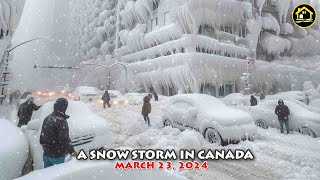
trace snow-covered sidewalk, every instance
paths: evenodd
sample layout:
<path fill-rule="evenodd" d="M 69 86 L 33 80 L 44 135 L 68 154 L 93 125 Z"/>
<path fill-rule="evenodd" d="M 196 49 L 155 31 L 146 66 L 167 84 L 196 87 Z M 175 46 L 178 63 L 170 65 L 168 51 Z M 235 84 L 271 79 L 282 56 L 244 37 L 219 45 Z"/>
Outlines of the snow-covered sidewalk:
<path fill-rule="evenodd" d="M 180 172 L 186 177 L 192 179 L 286 179 L 320 179 L 320 138 L 316 139 L 296 133 L 288 135 L 279 134 L 279 130 L 273 129 L 264 130 L 260 128 L 254 142 L 247 141 L 225 147 L 218 147 L 206 142 L 200 134 L 194 131 L 181 131 L 169 127 L 163 128 L 161 117 L 161 109 L 166 104 L 162 102 L 152 102 L 151 127 L 146 126 L 141 115 L 141 105 L 137 106 L 124 106 L 114 107 L 104 110 L 95 104 L 89 105 L 93 111 L 113 124 L 114 139 L 113 148 L 141 148 L 164 149 L 200 149 L 204 148 L 217 149 L 251 149 L 255 157 L 255 161 L 213 161 L 209 162 L 209 170 L 186 171 Z"/>

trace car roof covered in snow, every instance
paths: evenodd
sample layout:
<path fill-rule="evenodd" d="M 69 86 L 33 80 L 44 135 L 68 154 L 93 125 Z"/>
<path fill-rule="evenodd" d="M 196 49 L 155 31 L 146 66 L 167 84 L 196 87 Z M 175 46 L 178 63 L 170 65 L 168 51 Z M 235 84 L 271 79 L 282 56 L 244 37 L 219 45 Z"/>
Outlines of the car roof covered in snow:
<path fill-rule="evenodd" d="M 300 116 L 303 118 L 308 119 L 314 122 L 319 123 L 320 123 L 320 114 L 313 112 L 305 108 L 297 103 L 290 100 L 284 100 L 284 104 L 287 105 L 291 113 L 291 115 L 293 114 L 296 116 Z M 252 106 L 252 110 L 258 109 L 262 109 L 264 110 L 266 109 L 274 111 L 276 107 L 278 104 L 278 100 L 265 100 L 262 102 L 253 108 Z"/>
<path fill-rule="evenodd" d="M 179 101 L 183 102 L 187 102 L 190 103 L 195 106 L 199 113 L 205 116 L 212 117 L 221 124 L 228 125 L 235 123 L 234 121 L 237 120 L 239 124 L 251 122 L 252 120 L 251 116 L 246 112 L 226 106 L 223 102 L 216 98 L 212 96 L 204 94 L 180 94 L 182 95 L 177 95 L 172 97 L 170 101 L 172 103 L 179 102 Z"/>
<path fill-rule="evenodd" d="M 94 87 L 80 86 L 78 87 L 77 87 L 75 91 L 76 93 L 87 94 L 98 94 L 97 90 L 98 89 Z"/>
<path fill-rule="evenodd" d="M 94 114 L 85 103 L 78 101 L 67 101 L 69 102 L 66 114 L 70 116 L 71 117 L 67 120 L 70 127 L 70 131 L 72 130 L 77 131 L 81 131 L 89 133 L 93 129 L 97 129 L 96 127 L 100 128 L 99 131 L 100 134 L 101 128 L 105 128 L 110 125 L 102 118 Z M 39 119 L 42 121 L 49 115 L 53 112 L 53 108 L 54 102 L 47 102 L 37 111 L 34 112 L 33 119 Z"/>

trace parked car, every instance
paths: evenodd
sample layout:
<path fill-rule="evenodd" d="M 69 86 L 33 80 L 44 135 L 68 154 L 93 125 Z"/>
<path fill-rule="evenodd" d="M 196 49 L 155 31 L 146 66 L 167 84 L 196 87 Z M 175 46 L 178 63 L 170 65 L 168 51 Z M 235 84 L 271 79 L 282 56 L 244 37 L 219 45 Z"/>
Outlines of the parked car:
<path fill-rule="evenodd" d="M 27 139 L 21 130 L 10 121 L 5 119 L 0 119 L 0 139 L 1 137 L 0 144 L 0 180 L 11 180 L 20 176 L 28 156 L 27 150 L 28 148 L 28 143 Z"/>
<path fill-rule="evenodd" d="M 320 114 L 311 111 L 307 109 L 295 102 L 288 100 L 284 100 L 285 105 L 287 105 L 291 113 L 289 117 L 289 123 L 290 131 L 296 131 L 302 134 L 308 135 L 314 137 L 320 137 Z M 252 108 L 250 112 L 257 126 L 265 129 L 269 127 L 280 128 L 280 126 L 277 115 L 275 113 L 275 109 L 278 104 L 278 100 L 266 100 Z"/>
<path fill-rule="evenodd" d="M 146 93 L 128 93 L 123 96 L 125 97 L 131 101 L 135 105 L 143 104 L 143 98 L 149 94 Z"/>
<path fill-rule="evenodd" d="M 290 101 L 296 100 L 304 103 L 308 105 L 309 103 L 309 99 L 308 97 L 304 92 L 300 91 L 287 91 L 289 92 L 284 92 L 272 95 L 268 95 L 266 96 L 266 100 L 277 100 L 281 99 L 286 100 L 292 100 Z"/>
<path fill-rule="evenodd" d="M 104 119 L 94 114 L 88 107 L 85 103 L 76 101 L 69 101 L 69 105 L 66 113 L 71 117 L 66 121 L 68 121 L 70 138 L 75 149 L 77 152 L 81 149 L 87 150 L 92 149 L 98 149 L 110 145 L 112 138 L 110 127 L 111 125 Z M 38 111 L 34 112 L 32 120 L 28 123 L 27 128 L 27 138 L 28 138 L 31 151 L 31 155 L 34 162 L 34 168 L 39 169 L 43 168 L 42 156 L 43 152 L 42 146 L 40 144 L 39 140 L 42 127 L 42 123 L 47 116 L 52 113 L 53 109 L 54 102 L 48 102 L 41 107 Z"/>
<path fill-rule="evenodd" d="M 81 87 L 77 87 L 74 92 L 73 95 L 75 101 L 87 101 L 91 102 L 92 101 L 96 101 L 100 100 L 101 93 L 100 92 L 97 88 L 93 87 L 79 86 Z"/>
<path fill-rule="evenodd" d="M 221 101 L 225 103 L 226 105 L 231 106 L 239 106 L 241 105 L 246 106 L 250 106 L 250 97 L 249 95 L 245 95 L 241 93 L 234 93 L 230 94 L 222 98 L 221 97 Z"/>
<path fill-rule="evenodd" d="M 121 92 L 117 90 L 108 90 L 108 91 L 110 95 L 111 100 L 110 101 L 111 106 L 124 105 L 134 105 L 134 101 L 133 101 L 128 98 L 124 96 L 123 96 Z"/>
<path fill-rule="evenodd" d="M 33 94 L 31 93 L 33 92 L 24 92 L 22 96 L 21 96 L 19 101 L 19 105 L 24 104 L 22 103 L 26 102 L 28 96 Z"/>
<path fill-rule="evenodd" d="M 226 145 L 230 143 L 236 143 L 242 140 L 251 140 L 256 132 L 256 128 L 252 117 L 246 112 L 228 107 L 218 99 L 210 95 L 198 94 L 185 94 L 183 95 L 177 95 L 172 97 L 169 103 L 164 110 L 162 119 L 164 126 L 170 126 L 175 127 L 181 130 L 184 130 L 188 128 L 194 129 L 200 132 L 209 142 L 221 145 Z"/>

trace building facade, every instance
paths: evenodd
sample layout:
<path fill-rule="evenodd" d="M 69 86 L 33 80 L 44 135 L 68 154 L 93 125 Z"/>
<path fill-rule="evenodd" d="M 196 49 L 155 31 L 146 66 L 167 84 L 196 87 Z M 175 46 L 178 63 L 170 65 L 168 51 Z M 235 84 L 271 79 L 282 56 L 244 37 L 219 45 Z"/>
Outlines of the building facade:
<path fill-rule="evenodd" d="M 89 36 L 84 36 L 85 41 L 80 43 L 83 57 L 88 60 L 105 59 L 98 63 L 109 64 L 118 61 L 128 64 L 129 71 L 134 74 L 135 81 L 139 84 L 143 91 L 155 91 L 160 94 L 169 95 L 180 93 L 205 93 L 218 97 L 241 91 L 245 88 L 245 83 L 240 79 L 250 69 L 252 92 L 272 92 L 288 90 L 292 90 L 290 83 L 295 82 L 296 88 L 305 81 L 313 79 L 316 75 L 307 71 L 302 71 L 297 68 L 290 68 L 279 66 L 270 66 L 269 62 L 284 56 L 302 53 L 310 53 L 307 49 L 299 49 L 298 43 L 312 39 L 316 42 L 319 34 L 316 30 L 317 26 L 309 30 L 295 28 L 292 24 L 290 15 L 292 8 L 300 1 L 292 0 L 244 0 L 240 1 L 204 0 L 138 0 L 134 1 L 118 0 L 113 3 L 108 10 L 112 14 L 103 20 L 102 15 L 105 10 L 91 7 L 90 13 L 94 8 L 95 16 L 89 15 L 89 28 L 84 28 Z M 91 0 L 92 4 L 105 6 L 108 1 L 98 0 Z M 103 28 L 95 27 L 91 24 L 101 24 L 105 20 Z M 254 65 L 248 65 L 248 59 L 256 59 Z M 107 28 L 106 21 L 111 22 L 113 28 Z M 111 78 L 117 80 L 117 76 Z M 105 47 L 109 47 L 107 52 Z"/>

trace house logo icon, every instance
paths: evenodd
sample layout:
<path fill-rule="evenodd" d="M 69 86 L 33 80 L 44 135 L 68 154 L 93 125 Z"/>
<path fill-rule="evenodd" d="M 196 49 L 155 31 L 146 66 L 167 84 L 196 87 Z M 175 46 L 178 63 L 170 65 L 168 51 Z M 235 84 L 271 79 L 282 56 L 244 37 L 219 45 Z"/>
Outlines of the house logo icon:
<path fill-rule="evenodd" d="M 315 10 L 311 5 L 307 4 L 300 4 L 293 10 L 292 15 L 292 19 L 296 26 L 300 27 L 301 28 L 308 28 L 312 26 L 316 21 L 317 15 Z"/>

